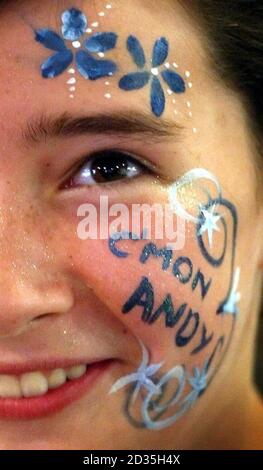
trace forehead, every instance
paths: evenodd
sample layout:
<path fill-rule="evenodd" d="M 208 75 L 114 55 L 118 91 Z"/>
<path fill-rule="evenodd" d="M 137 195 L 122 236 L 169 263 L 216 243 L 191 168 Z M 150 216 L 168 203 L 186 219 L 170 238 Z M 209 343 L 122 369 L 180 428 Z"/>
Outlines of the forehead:
<path fill-rule="evenodd" d="M 5 116 L 5 122 L 13 122 L 20 125 L 25 116 L 40 111 L 64 111 L 76 109 L 87 112 L 87 106 L 90 113 L 100 110 L 110 111 L 119 107 L 128 109 L 132 107 L 141 111 L 149 111 L 149 97 L 150 89 L 146 86 L 141 89 L 128 93 L 118 88 L 119 80 L 123 75 L 139 71 L 127 48 L 127 38 L 132 35 L 138 39 L 144 51 L 145 57 L 145 69 L 151 72 L 154 42 L 161 37 L 165 37 L 169 44 L 169 51 L 166 62 L 161 65 L 163 69 L 168 66 L 182 76 L 186 84 L 186 93 L 176 96 L 177 107 L 184 118 L 185 103 L 194 99 L 195 93 L 192 89 L 192 79 L 196 88 L 202 86 L 202 71 L 204 66 L 200 65 L 202 60 L 201 45 L 191 24 L 183 8 L 175 1 L 163 1 L 161 7 L 151 0 L 127 2 L 121 0 L 105 1 L 56 1 L 44 0 L 36 5 L 35 1 L 13 2 L 1 12 L 1 67 L 0 84 L 2 92 L 1 106 Z M 81 10 L 87 19 L 85 34 L 79 39 L 80 43 L 98 32 L 112 32 L 118 37 L 116 47 L 105 54 L 105 58 L 114 61 L 117 65 L 117 73 L 113 76 L 92 81 L 81 77 L 76 68 L 75 59 L 78 48 L 73 46 L 71 42 L 63 38 L 61 14 L 72 8 Z M 35 40 L 35 30 L 46 28 L 60 35 L 67 47 L 72 50 L 74 58 L 69 67 L 57 77 L 48 80 L 41 76 L 41 65 L 55 53 Z M 169 87 L 163 84 L 167 102 L 172 103 L 172 97 L 167 94 Z M 166 106 L 167 112 L 174 112 L 174 106 Z M 102 59 L 96 53 L 96 59 Z M 73 68 L 76 74 L 71 74 Z"/>

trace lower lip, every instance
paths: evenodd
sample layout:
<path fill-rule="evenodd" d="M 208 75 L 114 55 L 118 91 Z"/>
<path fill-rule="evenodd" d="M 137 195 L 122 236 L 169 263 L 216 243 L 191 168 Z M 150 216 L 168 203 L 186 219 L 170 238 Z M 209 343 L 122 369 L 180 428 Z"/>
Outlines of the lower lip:
<path fill-rule="evenodd" d="M 114 360 L 106 360 L 88 366 L 85 375 L 84 375 L 78 379 L 68 381 L 63 385 L 56 389 L 48 391 L 45 395 L 37 397 L 16 399 L 12 398 L 0 398 L 0 418 L 13 419 L 29 419 L 38 418 L 56 413 L 80 398 L 91 389 L 91 388 L 97 381 L 116 361 Z"/>

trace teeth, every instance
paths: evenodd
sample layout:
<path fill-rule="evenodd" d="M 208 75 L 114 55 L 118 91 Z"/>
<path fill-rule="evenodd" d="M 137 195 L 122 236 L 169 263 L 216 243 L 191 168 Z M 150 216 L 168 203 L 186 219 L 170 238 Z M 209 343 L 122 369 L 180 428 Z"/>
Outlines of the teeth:
<path fill-rule="evenodd" d="M 48 382 L 45 376 L 40 372 L 29 372 L 31 373 L 26 373 L 22 375 L 20 380 L 23 397 L 27 397 L 40 396 L 44 394 L 48 391 Z"/>
<path fill-rule="evenodd" d="M 3 398 L 11 397 L 12 398 L 18 398 L 22 397 L 22 393 L 19 379 L 13 376 L 7 375 L 0 375 L 0 397 Z"/>
<path fill-rule="evenodd" d="M 36 371 L 22 374 L 21 376 L 10 375 L 4 374 L 0 374 L 0 398 L 20 398 L 24 397 L 26 398 L 44 395 L 49 390 L 56 389 L 65 383 L 67 379 L 71 380 L 78 379 L 86 373 L 87 365 L 78 365 L 65 369 L 60 368 L 49 371 L 42 372 L 40 371 Z"/>
<path fill-rule="evenodd" d="M 85 374 L 86 370 L 86 365 L 80 365 L 78 366 L 74 366 L 66 370 L 67 378 L 70 379 L 75 379 L 79 378 Z"/>
<path fill-rule="evenodd" d="M 48 388 L 50 389 L 54 389 L 64 384 L 65 383 L 67 378 L 66 373 L 64 370 L 65 369 L 57 369 L 52 371 L 48 378 Z"/>

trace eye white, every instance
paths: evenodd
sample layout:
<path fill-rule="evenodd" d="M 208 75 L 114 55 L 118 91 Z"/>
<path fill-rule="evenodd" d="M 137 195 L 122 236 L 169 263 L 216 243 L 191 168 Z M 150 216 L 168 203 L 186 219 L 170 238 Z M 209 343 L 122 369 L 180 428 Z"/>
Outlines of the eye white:
<path fill-rule="evenodd" d="M 96 181 L 96 174 L 103 170 L 105 178 L 105 183 L 107 183 L 107 174 L 108 172 L 110 177 L 110 170 L 117 170 L 121 169 L 121 165 L 112 163 L 112 168 L 110 168 L 110 161 L 107 165 L 101 166 L 98 162 L 98 166 L 94 169 L 94 162 L 97 159 L 92 159 L 85 164 L 84 164 L 77 174 L 73 178 L 73 183 L 76 185 L 90 185 L 102 184 Z M 125 168 L 126 175 L 122 175 L 117 179 L 113 180 L 109 179 L 108 183 L 114 183 L 114 181 L 129 179 L 139 175 L 142 171 L 141 165 L 136 163 L 128 158 L 127 155 L 125 167 L 128 162 L 127 168 Z M 125 156 L 123 159 L 125 160 Z"/>

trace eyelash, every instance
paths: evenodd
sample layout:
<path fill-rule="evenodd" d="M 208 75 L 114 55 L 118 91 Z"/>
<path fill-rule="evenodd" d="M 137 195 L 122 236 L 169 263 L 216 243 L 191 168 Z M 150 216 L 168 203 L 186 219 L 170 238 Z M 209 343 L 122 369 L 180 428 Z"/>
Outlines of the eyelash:
<path fill-rule="evenodd" d="M 125 151 L 114 149 L 105 149 L 107 150 L 98 151 L 85 158 L 75 169 L 70 177 L 61 185 L 60 189 L 71 189 L 83 186 L 85 187 L 97 185 L 110 185 L 115 183 L 127 182 L 127 180 L 132 180 L 146 174 L 150 175 L 154 175 L 154 169 L 149 166 L 153 166 L 145 162 Z M 106 176 L 107 172 L 111 179 L 110 181 L 102 181 Z M 96 175 L 100 181 L 95 181 Z M 116 175 L 115 171 L 119 171 L 119 175 Z M 127 172 L 127 177 L 123 174 Z M 88 183 L 84 181 L 88 179 Z"/>

